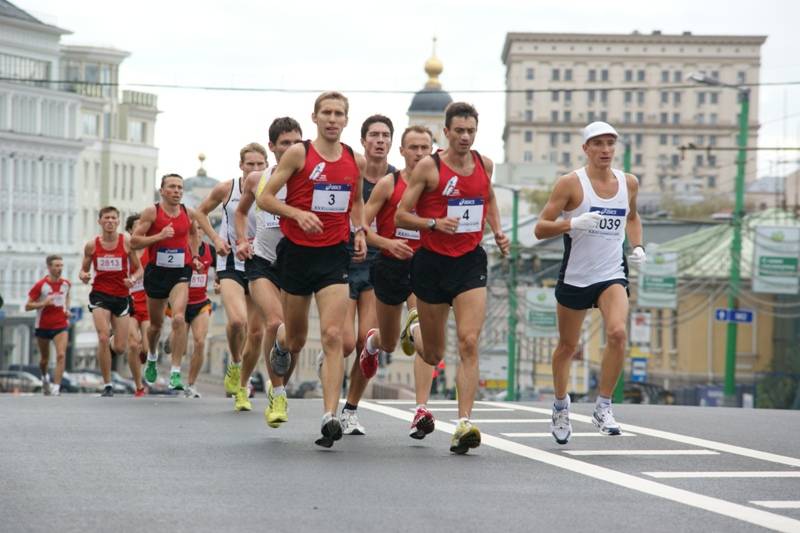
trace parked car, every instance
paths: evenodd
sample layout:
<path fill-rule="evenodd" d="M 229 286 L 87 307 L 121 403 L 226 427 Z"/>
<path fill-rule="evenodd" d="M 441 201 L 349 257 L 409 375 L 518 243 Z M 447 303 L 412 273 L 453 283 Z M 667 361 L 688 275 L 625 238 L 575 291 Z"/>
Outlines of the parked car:
<path fill-rule="evenodd" d="M 29 372 L 8 370 L 6 371 L 0 371 L 0 392 L 6 392 L 10 393 L 15 392 L 38 393 L 42 393 L 43 381 Z"/>
<path fill-rule="evenodd" d="M 80 392 L 80 388 L 76 382 L 74 377 L 70 372 L 65 371 L 62 376 L 60 391 L 63 393 L 69 393 Z M 7 370 L 28 372 L 29 373 L 40 379 L 42 378 L 40 369 L 38 365 L 29 365 L 11 364 Z"/>
<path fill-rule="evenodd" d="M 290 383 L 287 387 L 287 396 L 291 398 L 321 398 L 321 388 L 317 380 L 312 381 L 304 381 L 294 386 Z"/>
<path fill-rule="evenodd" d="M 115 394 L 124 394 L 128 393 L 132 394 L 136 391 L 135 383 L 131 380 L 124 378 L 116 371 L 112 371 L 111 375 L 112 381 L 112 385 Z M 92 369 L 83 369 L 82 372 L 92 374 L 99 377 L 101 381 L 99 393 L 102 391 L 102 372 L 98 369 L 94 368 Z"/>
<path fill-rule="evenodd" d="M 624 403 L 645 404 L 662 404 L 671 405 L 675 403 L 675 399 L 673 393 L 661 386 L 652 383 L 627 381 L 624 386 Z"/>

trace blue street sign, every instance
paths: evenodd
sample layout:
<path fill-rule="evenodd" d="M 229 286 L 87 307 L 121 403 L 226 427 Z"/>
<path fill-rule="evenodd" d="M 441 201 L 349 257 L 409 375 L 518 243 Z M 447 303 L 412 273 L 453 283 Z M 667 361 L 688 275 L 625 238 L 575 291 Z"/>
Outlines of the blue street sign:
<path fill-rule="evenodd" d="M 631 369 L 630 380 L 634 382 L 646 382 L 647 378 L 647 358 L 631 358 Z"/>
<path fill-rule="evenodd" d="M 717 308 L 715 311 L 715 317 L 716 321 L 743 323 L 752 323 L 754 314 L 752 310 L 744 309 L 729 309 Z"/>
<path fill-rule="evenodd" d="M 82 319 L 83 313 L 83 307 L 77 306 L 75 307 L 71 307 L 70 309 L 71 315 L 72 313 L 71 319 L 71 323 L 75 323 L 80 321 Z"/>

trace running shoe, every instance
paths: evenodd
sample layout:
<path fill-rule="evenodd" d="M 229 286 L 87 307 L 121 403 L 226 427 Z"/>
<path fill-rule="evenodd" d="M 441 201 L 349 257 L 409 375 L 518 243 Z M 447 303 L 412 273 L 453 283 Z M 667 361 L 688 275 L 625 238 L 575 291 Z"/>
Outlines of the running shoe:
<path fill-rule="evenodd" d="M 112 397 L 114 396 L 113 387 L 110 385 L 106 385 L 100 395 L 102 397 Z"/>
<path fill-rule="evenodd" d="M 264 412 L 265 421 L 269 427 L 275 428 L 279 427 L 280 423 L 275 423 L 273 417 L 274 399 L 273 388 L 271 382 L 268 383 L 267 395 L 268 403 L 266 408 Z"/>
<path fill-rule="evenodd" d="M 342 431 L 344 435 L 366 435 L 365 428 L 360 423 L 358 417 L 357 412 L 352 410 L 344 409 L 340 416 L 340 420 L 342 427 Z"/>
<path fill-rule="evenodd" d="M 249 399 L 249 387 L 240 387 L 236 394 L 235 399 L 234 407 L 235 411 L 252 411 L 252 405 Z"/>
<path fill-rule="evenodd" d="M 435 426 L 433 414 L 425 407 L 418 407 L 410 429 L 409 434 L 411 438 L 419 440 L 424 439 L 426 435 L 434 431 Z"/>
<path fill-rule="evenodd" d="M 412 308 L 409 312 L 400 335 L 400 342 L 402 350 L 407 356 L 412 356 L 415 352 L 415 348 L 413 338 L 411 334 L 411 328 L 414 323 L 418 321 L 418 313 L 416 308 Z"/>
<path fill-rule="evenodd" d="M 550 430 L 557 443 L 562 445 L 567 444 L 570 439 L 572 431 L 572 428 L 569 416 L 569 408 L 557 409 L 554 406 L 552 410 Z"/>
<path fill-rule="evenodd" d="M 196 389 L 193 385 L 187 385 L 184 391 L 184 394 L 186 398 L 201 398 L 201 395 Z"/>
<path fill-rule="evenodd" d="M 451 440 L 450 452 L 457 454 L 466 454 L 469 449 L 479 447 L 481 440 L 481 435 L 478 428 L 468 421 L 461 420 L 457 426 Z"/>
<path fill-rule="evenodd" d="M 141 389 L 137 389 L 134 394 L 134 397 L 144 397 L 146 393 L 144 388 L 139 388 Z"/>
<path fill-rule="evenodd" d="M 283 423 L 288 421 L 288 403 L 286 394 L 284 392 L 283 394 L 273 395 L 271 403 L 272 407 L 271 411 L 267 417 L 267 422 L 270 427 L 277 428 Z"/>
<path fill-rule="evenodd" d="M 184 390 L 184 386 L 183 386 L 180 372 L 172 372 L 170 376 L 169 389 L 172 390 L 180 391 Z"/>
<path fill-rule="evenodd" d="M 375 353 L 370 353 L 367 348 L 370 338 L 378 332 L 378 330 L 374 328 L 368 331 L 359 359 L 359 365 L 363 375 L 367 379 L 371 378 L 377 373 L 378 365 L 379 367 L 378 358 L 379 350 L 376 350 Z"/>
<path fill-rule="evenodd" d="M 289 371 L 291 363 L 291 355 L 289 351 L 281 350 L 278 346 L 277 339 L 273 345 L 272 349 L 270 353 L 269 362 L 274 373 L 279 376 L 285 376 Z"/>
<path fill-rule="evenodd" d="M 42 392 L 44 396 L 50 395 L 51 391 L 50 382 L 50 378 L 49 374 L 45 374 L 42 379 Z"/>
<path fill-rule="evenodd" d="M 614 418 L 611 407 L 610 405 L 606 407 L 596 406 L 592 417 L 592 421 L 602 434 L 607 435 L 620 435 L 621 431 L 620 427 Z"/>
<path fill-rule="evenodd" d="M 156 361 L 152 361 L 148 360 L 146 363 L 146 366 L 144 374 L 145 379 L 148 384 L 153 384 L 157 381 L 158 375 L 157 367 L 156 365 Z"/>
<path fill-rule="evenodd" d="M 321 447 L 329 448 L 332 447 L 334 442 L 342 438 L 342 427 L 339 419 L 330 413 L 326 413 L 322 421 L 321 432 L 322 436 L 314 442 Z"/>
<path fill-rule="evenodd" d="M 229 364 L 226 373 L 224 380 L 224 386 L 226 395 L 232 396 L 236 394 L 240 387 L 240 373 L 241 367 L 238 365 Z"/>

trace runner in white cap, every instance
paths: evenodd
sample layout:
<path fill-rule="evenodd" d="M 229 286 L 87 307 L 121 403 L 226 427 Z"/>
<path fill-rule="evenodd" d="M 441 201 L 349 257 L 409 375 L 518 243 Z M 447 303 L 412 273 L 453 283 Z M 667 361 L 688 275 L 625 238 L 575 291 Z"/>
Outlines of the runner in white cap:
<path fill-rule="evenodd" d="M 570 399 L 567 393 L 571 360 L 577 348 L 586 310 L 595 307 L 600 309 L 604 323 L 607 341 L 603 354 L 599 387 L 593 422 L 604 435 L 619 435 L 621 431 L 614 418 L 611 407 L 611 395 L 623 366 L 627 338 L 626 329 L 628 310 L 628 262 L 638 265 L 645 261 L 645 251 L 642 245 L 642 227 L 636 206 L 638 181 L 636 177 L 611 167 L 615 151 L 618 134 L 612 126 L 604 122 L 593 122 L 583 129 L 583 147 L 587 160 L 587 165 L 559 178 L 535 228 L 536 238 L 547 239 L 564 234 L 564 255 L 556 289 L 559 341 L 552 359 L 555 399 L 552 415 L 551 432 L 559 445 L 569 442 L 572 430 L 569 418 Z M 626 234 L 633 248 L 627 262 L 622 248 Z"/>

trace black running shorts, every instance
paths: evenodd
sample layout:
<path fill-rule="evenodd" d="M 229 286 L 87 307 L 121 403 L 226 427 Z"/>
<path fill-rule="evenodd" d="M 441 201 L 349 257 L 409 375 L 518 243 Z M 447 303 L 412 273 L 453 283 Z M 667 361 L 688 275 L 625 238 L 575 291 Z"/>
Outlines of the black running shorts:
<path fill-rule="evenodd" d="M 413 292 L 411 281 L 411 271 L 412 259 L 403 260 L 381 254 L 372 262 L 370 275 L 376 298 L 383 304 L 392 306 L 404 303 Z"/>
<path fill-rule="evenodd" d="M 262 278 L 267 280 L 280 289 L 279 278 L 279 273 L 275 264 L 270 262 L 264 258 L 254 254 L 252 258 L 245 261 L 245 273 L 249 282 L 252 282 Z"/>
<path fill-rule="evenodd" d="M 446 256 L 421 248 L 416 253 L 412 260 L 411 277 L 413 292 L 421 301 L 431 304 L 452 304 L 452 300 L 460 294 L 469 290 L 487 286 L 487 254 L 481 246 L 477 246 L 475 249 L 459 257 Z"/>
<path fill-rule="evenodd" d="M 625 279 L 614 279 L 612 280 L 596 283 L 585 287 L 578 287 L 558 282 L 555 289 L 555 297 L 558 303 L 565 307 L 576 310 L 583 310 L 597 307 L 597 302 L 601 294 L 609 287 L 616 284 L 622 285 L 626 290 L 629 297 L 628 281 Z"/>
<path fill-rule="evenodd" d="M 96 291 L 91 291 L 89 295 L 89 301 L 88 308 L 90 312 L 97 308 L 101 308 L 110 311 L 112 315 L 119 317 L 130 316 L 134 310 L 130 296 L 123 297 L 119 297 Z"/>
<path fill-rule="evenodd" d="M 173 287 L 180 283 L 189 283 L 191 278 L 192 268 L 187 265 L 181 268 L 166 268 L 157 266 L 151 263 L 146 266 L 143 280 L 146 294 L 149 298 L 158 299 L 167 299 Z"/>
<path fill-rule="evenodd" d="M 309 247 L 295 244 L 285 237 L 278 243 L 276 250 L 277 256 L 276 265 L 278 270 L 281 289 L 290 294 L 304 296 L 313 294 L 332 284 L 347 284 L 349 279 L 348 269 L 350 261 L 350 257 L 346 249 L 345 242 L 325 247 Z"/>

